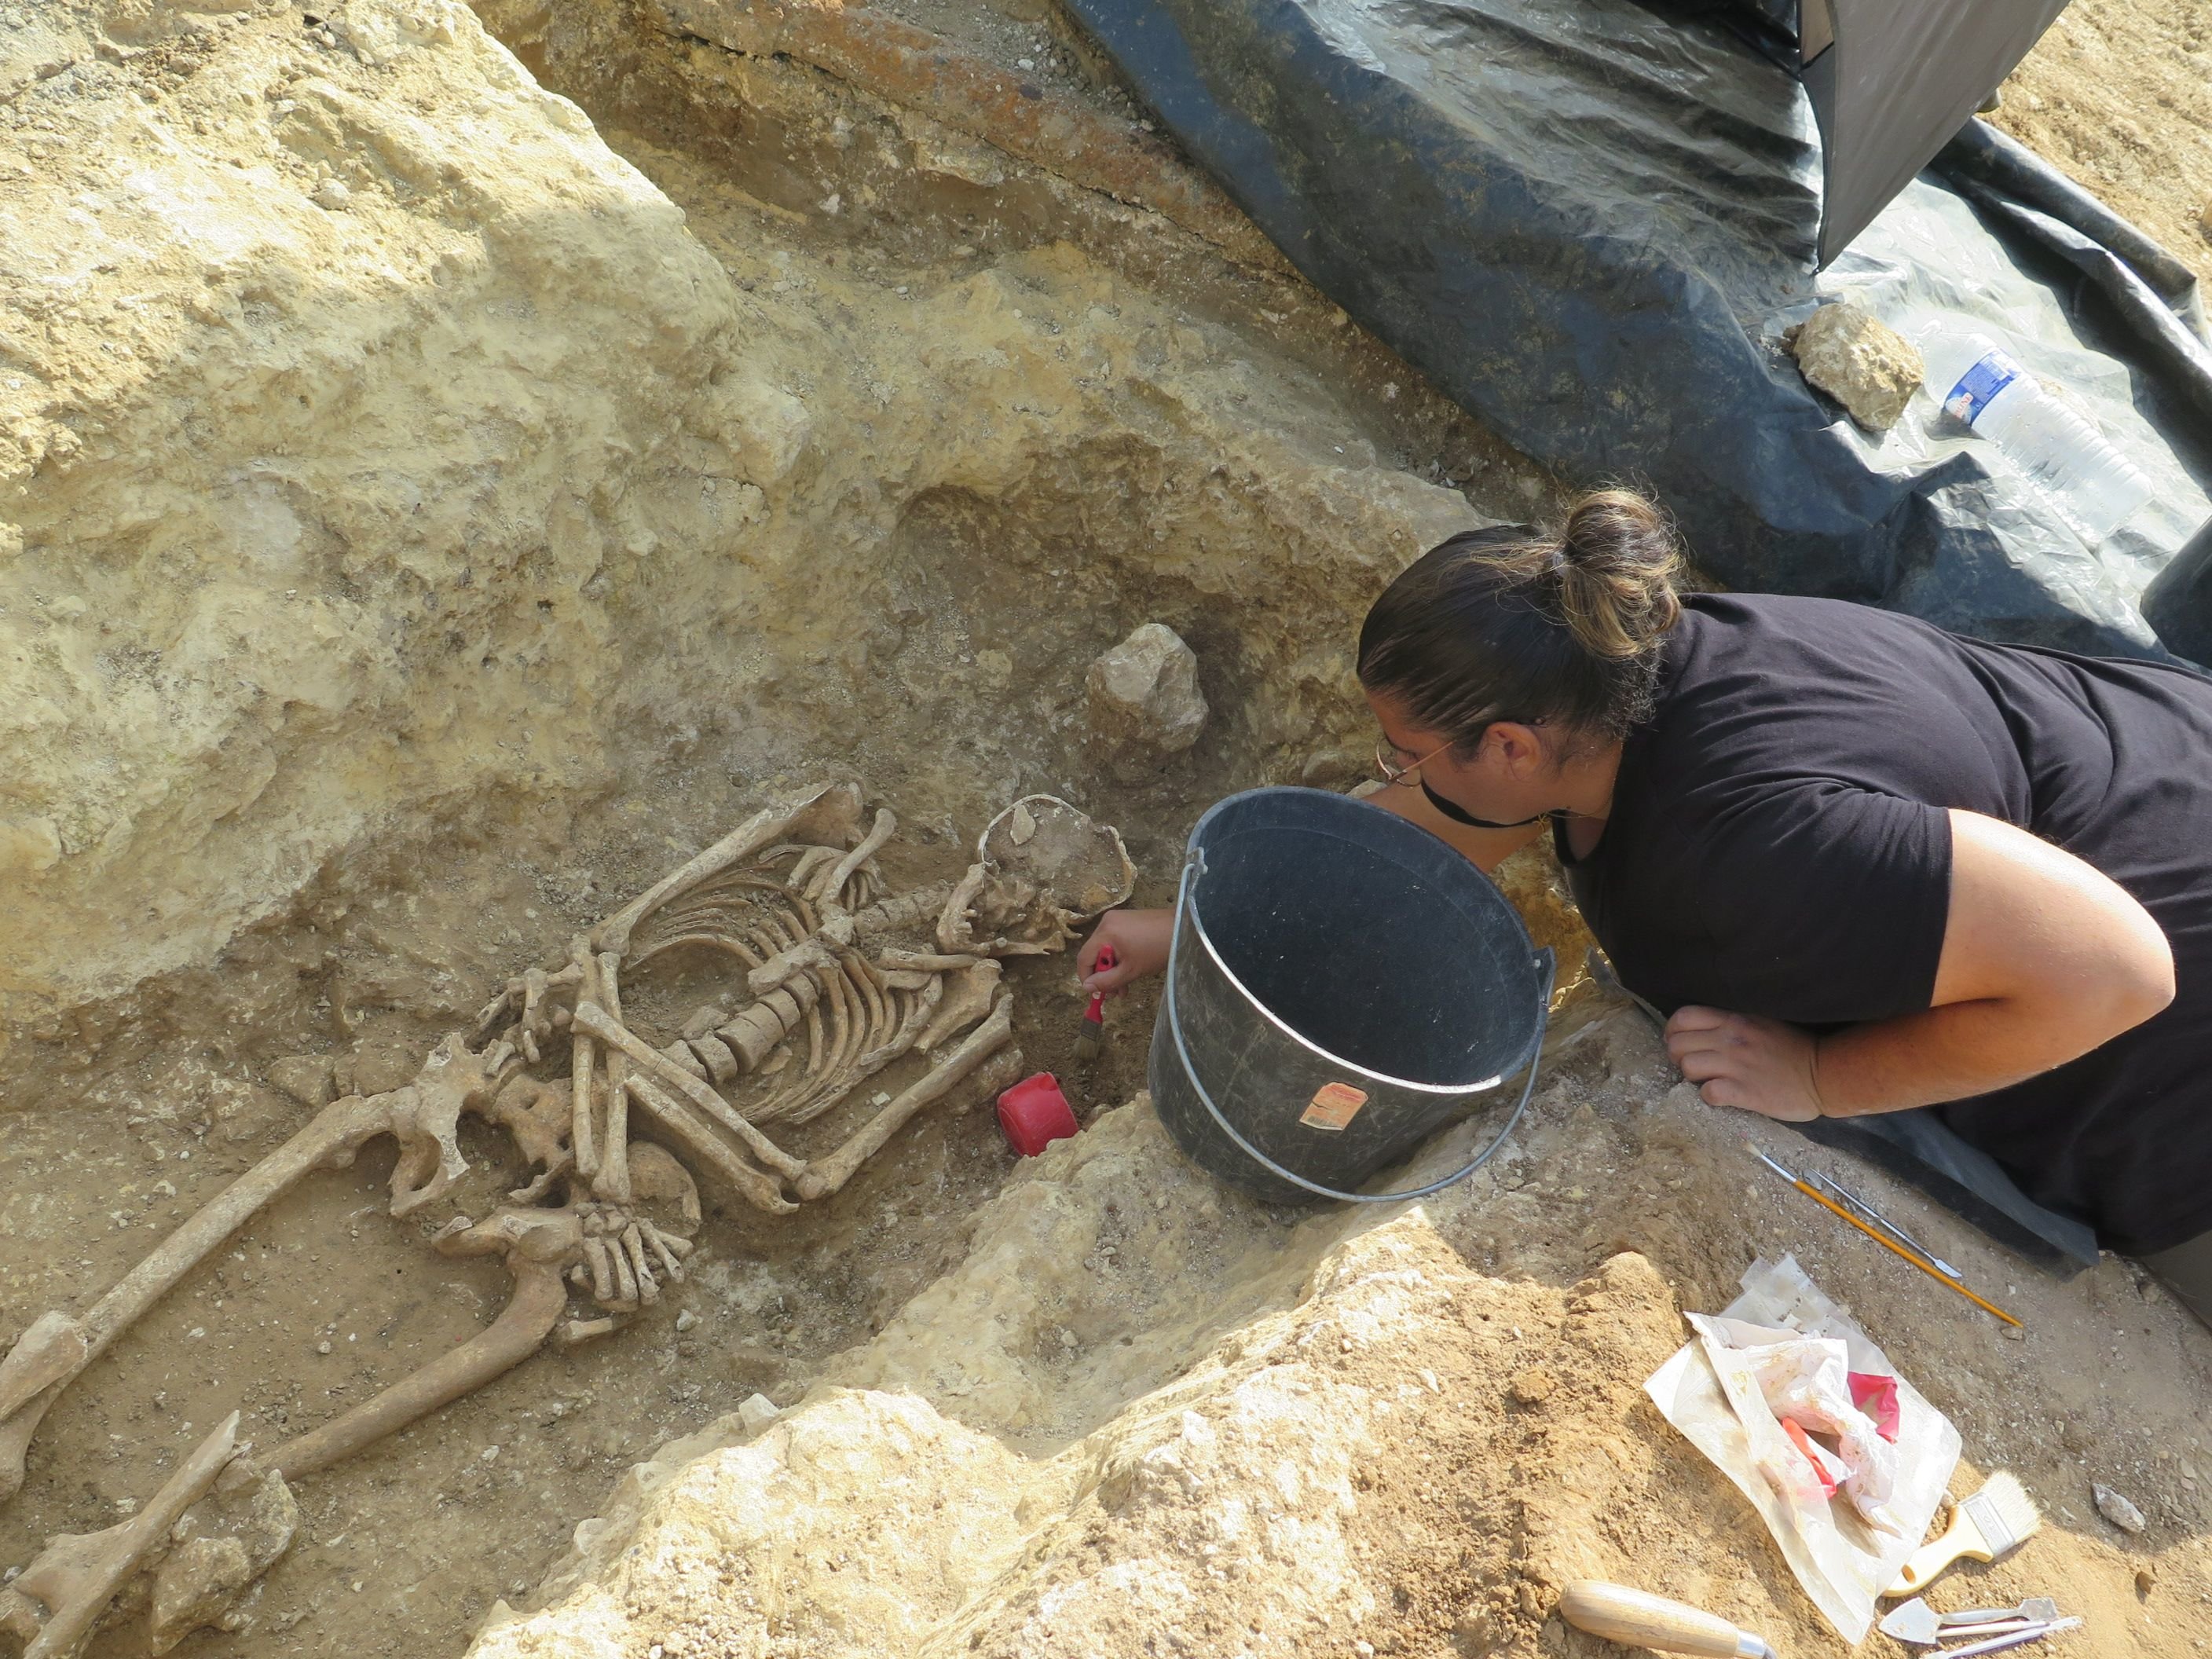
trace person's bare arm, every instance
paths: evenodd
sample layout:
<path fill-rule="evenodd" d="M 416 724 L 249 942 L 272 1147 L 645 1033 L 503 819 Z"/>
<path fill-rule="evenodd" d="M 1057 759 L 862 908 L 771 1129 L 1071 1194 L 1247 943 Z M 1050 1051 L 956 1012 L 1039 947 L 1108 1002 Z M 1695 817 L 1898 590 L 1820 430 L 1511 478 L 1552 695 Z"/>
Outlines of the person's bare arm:
<path fill-rule="evenodd" d="M 1367 803 L 1402 817 L 1437 837 L 1488 874 L 1512 854 L 1535 840 L 1546 830 L 1542 823 L 1503 830 L 1483 830 L 1457 823 L 1436 810 L 1419 786 L 1381 786 L 1359 797 Z"/>
<path fill-rule="evenodd" d="M 2086 863 L 2008 824 L 1971 812 L 1951 811 L 1952 888 L 1931 1007 L 1817 1038 L 1784 1023 L 1693 1006 L 1679 1010 L 1667 1027 L 1669 1053 L 1708 1102 L 1792 1121 L 1887 1112 L 1970 1097 L 2020 1082 L 2089 1052 L 2166 1007 L 2176 989 L 2171 948 L 2154 919 L 2124 890 Z"/>
<path fill-rule="evenodd" d="M 1174 914 L 1171 908 L 1109 910 L 1079 951 L 1076 967 L 1086 993 L 1111 994 L 1137 978 L 1163 970 L 1167 963 Z M 1368 804 L 1400 816 L 1436 836 L 1486 872 L 1544 831 L 1540 824 L 1502 830 L 1482 830 L 1455 823 L 1434 809 L 1419 787 L 1384 786 L 1359 797 Z M 1115 966 L 1103 971 L 1096 967 L 1101 948 L 1111 945 L 1115 951 Z"/>

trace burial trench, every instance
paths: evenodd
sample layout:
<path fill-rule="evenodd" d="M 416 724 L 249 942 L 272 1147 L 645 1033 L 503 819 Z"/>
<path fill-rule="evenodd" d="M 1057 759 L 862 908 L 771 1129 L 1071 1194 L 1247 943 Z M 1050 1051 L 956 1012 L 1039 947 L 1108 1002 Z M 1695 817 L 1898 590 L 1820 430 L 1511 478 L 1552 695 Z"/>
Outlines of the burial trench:
<path fill-rule="evenodd" d="M 137 271 L 184 323 L 131 384 L 76 387 L 107 422 L 90 445 L 16 474 L 11 520 L 34 555 L 46 647 L 85 617 L 46 590 L 94 591 L 97 692 L 70 742 L 210 715 L 161 759 L 118 750 L 165 804 L 112 819 L 98 873 L 64 815 L 55 903 L 84 930 L 74 960 L 14 987 L 0 1141 L 0 1335 L 89 1300 L 304 1119 L 322 1092 L 393 1088 L 507 975 L 538 962 L 780 789 L 852 776 L 902 820 L 893 873 L 920 881 L 957 873 L 984 818 L 1024 791 L 1051 789 L 1119 825 L 1156 900 L 1196 811 L 1227 789 L 1270 779 L 1342 785 L 1360 765 L 1344 620 L 1417 549 L 1490 507 L 1522 512 L 1545 484 L 1282 270 L 815 72 L 676 39 L 635 17 L 576 93 L 598 133 L 533 98 L 459 9 L 357 5 L 143 19 L 51 121 L 131 162 L 136 137 L 93 139 L 106 100 L 130 97 L 208 167 L 265 167 L 255 187 L 337 201 L 402 256 L 395 339 L 478 306 L 570 396 L 629 374 L 560 293 L 582 230 L 489 210 L 519 176 L 551 176 L 690 288 L 722 284 L 711 317 L 587 269 L 602 310 L 634 305 L 682 348 L 648 366 L 697 402 L 724 379 L 747 383 L 721 441 L 646 429 L 667 407 L 617 409 L 582 476 L 515 489 L 497 463 L 426 465 L 399 496 L 475 489 L 499 534 L 391 534 L 392 422 L 510 418 L 485 385 L 439 397 L 331 343 L 349 302 L 278 240 L 221 264 Z M 710 1200 L 690 1281 L 625 1331 L 567 1353 L 548 1349 L 489 1387 L 296 1489 L 303 1526 L 242 1632 L 191 1636 L 179 1652 L 254 1655 L 457 1650 L 496 1599 L 526 1601 L 623 1468 L 760 1393 L 785 1406 L 963 1255 L 973 1217 L 1013 1165 L 987 1111 L 927 1114 L 833 1200 L 774 1219 Z M 65 1394 L 36 1436 L 23 1490 L 0 1511 L 0 1563 L 127 1516 L 228 1410 L 264 1443 L 325 1420 L 482 1328 L 507 1293 L 497 1266 L 431 1256 L 422 1224 L 383 1214 L 392 1148 L 377 1141 L 348 1170 L 319 1173 L 231 1238 Z M 204 530 L 236 545 L 246 489 L 289 526 L 283 578 L 346 618 L 319 665 L 335 681 L 258 730 L 185 662 L 207 616 L 131 607 L 132 586 L 173 580 L 179 549 L 85 507 L 132 468 L 228 502 Z M 1097 653 L 1146 620 L 1176 625 L 1197 650 L 1212 719 L 1197 746 L 1133 784 L 1105 775 L 1085 741 L 1081 676 Z M 1149 996 L 1128 998 L 1098 1063 L 1073 1060 L 1079 1008 L 1064 957 L 1015 964 L 1016 1040 L 1030 1066 L 1058 1071 L 1087 1116 L 1139 1091 Z M 396 124 L 459 87 L 478 120 L 422 176 L 394 160 Z M 471 1173 L 434 1215 L 484 1212 L 518 1177 L 509 1146 L 465 1122 Z M 212 382 L 304 410 L 226 441 L 182 409 Z M 673 1026 L 716 982 L 695 962 L 636 987 L 640 1027 Z M 246 627 L 233 665 L 280 683 L 293 665 Z M 797 1138 L 800 1152 L 833 1144 L 868 1109 L 866 1097 Z M 421 673 L 441 706 L 410 732 L 408 674 Z M 101 881 L 166 889 L 148 909 L 99 892 Z M 93 1656 L 143 1651 L 140 1629 L 97 1635 Z M 474 259 L 471 208 L 509 220 Z M 221 551 L 192 549 L 198 583 L 233 575 Z M 224 775 L 244 743 L 262 750 L 249 787 Z M 401 638 L 396 676 L 360 638 Z M 347 452 L 365 443 L 384 471 L 362 483 Z M 447 757 L 411 773 L 407 744 Z M 377 773 L 345 803 L 348 767 Z"/>
<path fill-rule="evenodd" d="M 0 374 L 7 449 L 0 607 L 15 735 L 0 1141 L 0 1336 L 90 1297 L 307 1114 L 270 1080 L 327 1058 L 339 1083 L 389 1086 L 489 994 L 784 788 L 850 775 L 901 816 L 900 878 L 951 874 L 986 817 L 1022 792 L 1049 788 L 1122 827 L 1152 901 L 1206 801 L 1263 780 L 1343 786 L 1363 765 L 1346 623 L 1395 568 L 1471 516 L 1524 518 L 1549 487 L 1294 280 L 1188 179 L 974 133 L 990 113 L 871 81 L 836 38 L 743 41 L 739 18 L 580 6 L 484 15 L 568 106 L 546 98 L 457 6 L 359 3 L 179 15 L 57 8 L 5 129 L 39 201 L 1 277 L 27 388 Z M 1735 1172 L 1740 1132 L 1677 1097 L 1647 1037 L 1579 1005 L 1518 1154 L 1449 1200 L 1379 1224 L 1243 1206 L 1173 1159 L 1137 1103 L 1148 1000 L 1132 997 L 1097 1068 L 1077 1066 L 1065 959 L 1014 970 L 1021 1051 L 1070 1079 L 1091 1127 L 1053 1158 L 1018 1169 L 982 1111 L 926 1115 L 833 1200 L 773 1223 L 711 1202 L 692 1279 L 629 1329 L 567 1354 L 550 1350 L 389 1443 L 299 1485 L 304 1526 L 244 1632 L 191 1637 L 180 1653 L 458 1652 L 485 1654 L 960 1651 L 1560 1651 L 1549 1600 L 1575 1571 L 1656 1577 L 1801 1651 L 1838 1651 L 1759 1540 L 1706 1470 L 1638 1416 L 1640 1377 L 1758 1251 L 1790 1248 L 1905 1353 L 1943 1357 L 1923 1386 L 2054 1507 L 2049 1543 L 1976 1586 L 2091 1607 L 2106 1651 L 2164 1654 L 2203 1638 L 2196 1392 L 2212 1371 L 2201 1336 L 2116 1262 L 2074 1286 L 2023 1285 L 2036 1362 L 1825 1236 Z M 504 1291 L 496 1267 L 439 1259 L 382 1212 L 391 1152 L 376 1146 L 251 1225 L 63 1396 L 0 1522 L 0 1562 L 122 1517 L 224 1410 L 264 1441 L 316 1424 L 483 1326 Z M 1213 715 L 1195 749 L 1133 785 L 1105 776 L 1085 744 L 1083 667 L 1137 623 L 1160 620 L 1192 641 Z M 1002 67 L 1048 19 L 903 8 Z M 2100 1536 L 2075 1490 L 2094 1474 L 2125 1482 L 2160 1531 L 2140 1545 Z M 1876 1181 L 1873 1194 L 1982 1274 L 2008 1265 Z M 1042 89 L 1121 119 L 1073 49 L 1054 52 Z M 477 1212 L 514 1182 L 488 1136 L 453 1207 Z M 678 1019 L 702 988 L 678 973 L 640 985 L 639 1018 Z M 1530 870 L 1515 885 L 1547 943 L 1574 937 Z M 754 1391 L 793 1410 L 756 1443 L 727 1417 Z"/>

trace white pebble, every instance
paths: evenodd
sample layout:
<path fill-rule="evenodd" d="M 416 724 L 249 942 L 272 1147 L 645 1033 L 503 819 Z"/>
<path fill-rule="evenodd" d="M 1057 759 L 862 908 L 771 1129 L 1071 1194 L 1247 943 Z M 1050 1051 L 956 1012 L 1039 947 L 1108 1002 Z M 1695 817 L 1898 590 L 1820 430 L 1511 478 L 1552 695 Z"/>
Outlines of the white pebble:
<path fill-rule="evenodd" d="M 2114 1526 L 2131 1534 L 2142 1533 L 2146 1528 L 2147 1520 L 2141 1510 L 2127 1498 L 2101 1483 L 2093 1483 L 2093 1493 L 2097 1510 Z"/>

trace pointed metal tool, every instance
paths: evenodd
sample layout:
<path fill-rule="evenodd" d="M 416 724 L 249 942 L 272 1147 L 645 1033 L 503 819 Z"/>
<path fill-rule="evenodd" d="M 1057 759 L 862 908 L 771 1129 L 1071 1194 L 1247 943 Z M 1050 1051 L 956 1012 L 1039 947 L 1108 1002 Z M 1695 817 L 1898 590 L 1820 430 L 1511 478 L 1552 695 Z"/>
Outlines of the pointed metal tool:
<path fill-rule="evenodd" d="M 1959 1270 L 1917 1241 L 1902 1227 L 1888 1218 L 1867 1200 L 1827 1176 L 1808 1170 L 1807 1179 L 1859 1217 L 1894 1240 L 1922 1255 L 1942 1273 L 1955 1279 L 1961 1277 Z"/>
<path fill-rule="evenodd" d="M 1894 1608 L 1877 1626 L 1883 1632 L 1900 1641 L 1927 1647 L 1959 1638 L 2013 1635 L 2039 1627 L 2054 1626 L 2060 1620 L 2055 1601 L 2046 1597 L 2029 1598 L 2011 1609 L 1970 1609 L 1940 1614 L 1917 1596 Z"/>

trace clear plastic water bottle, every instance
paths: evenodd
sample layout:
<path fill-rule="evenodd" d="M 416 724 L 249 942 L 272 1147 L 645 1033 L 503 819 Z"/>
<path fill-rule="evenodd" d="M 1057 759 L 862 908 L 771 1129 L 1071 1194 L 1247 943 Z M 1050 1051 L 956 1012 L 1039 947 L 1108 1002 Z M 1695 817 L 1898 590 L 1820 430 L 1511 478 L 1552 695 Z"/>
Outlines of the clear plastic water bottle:
<path fill-rule="evenodd" d="M 1951 415 L 1996 444 L 2009 462 L 2043 492 L 2091 543 L 2103 542 L 2154 494 L 2153 483 L 2087 422 L 2053 394 L 1993 341 L 1978 334 L 1939 329 L 1928 331 L 1917 340 L 1927 368 L 1926 386 Z"/>

